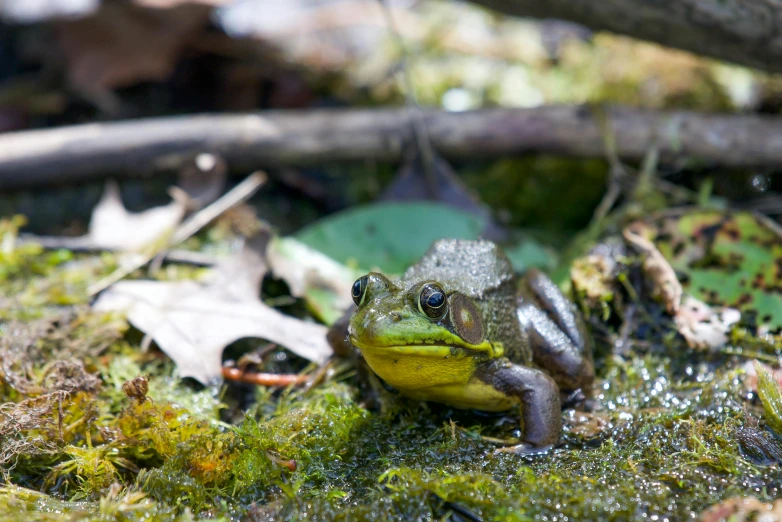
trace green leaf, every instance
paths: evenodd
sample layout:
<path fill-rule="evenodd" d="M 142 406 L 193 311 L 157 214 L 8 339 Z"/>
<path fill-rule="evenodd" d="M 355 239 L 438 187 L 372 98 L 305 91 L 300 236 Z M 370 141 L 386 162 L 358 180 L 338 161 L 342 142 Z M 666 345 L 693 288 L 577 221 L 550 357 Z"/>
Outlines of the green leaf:
<path fill-rule="evenodd" d="M 683 284 L 687 292 L 709 304 L 734 307 L 745 313 L 756 314 L 758 324 L 774 330 L 782 328 L 782 247 L 782 237 L 776 227 L 765 218 L 748 212 L 732 212 L 713 210 L 667 212 L 651 221 L 651 228 L 647 233 L 676 271 L 687 276 Z"/>
<path fill-rule="evenodd" d="M 296 239 L 344 264 L 352 264 L 367 270 L 378 269 L 386 273 L 400 273 L 420 258 L 435 240 L 445 238 L 477 239 L 486 225 L 484 219 L 446 205 L 434 203 L 380 203 L 354 208 L 323 219 L 295 234 Z"/>

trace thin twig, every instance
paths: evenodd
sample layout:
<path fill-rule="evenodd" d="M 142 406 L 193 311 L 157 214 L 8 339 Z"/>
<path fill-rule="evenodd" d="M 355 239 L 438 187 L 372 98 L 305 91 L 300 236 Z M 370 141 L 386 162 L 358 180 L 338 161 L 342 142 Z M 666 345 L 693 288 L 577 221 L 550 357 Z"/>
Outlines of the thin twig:
<path fill-rule="evenodd" d="M 610 118 L 602 109 L 598 108 L 593 111 L 597 120 L 603 136 L 605 151 L 605 155 L 610 167 L 606 192 L 594 212 L 590 227 L 594 230 L 598 229 L 614 205 L 621 194 L 621 179 L 627 175 L 625 167 L 621 161 L 618 154 L 615 136 L 611 123 Z"/>
<path fill-rule="evenodd" d="M 403 87 L 407 109 L 412 110 L 412 126 L 419 152 L 421 156 L 428 193 L 431 198 L 437 198 L 438 186 L 434 169 L 434 153 L 423 113 L 417 99 L 414 82 L 410 73 L 408 48 L 396 25 L 392 11 L 386 0 L 378 0 L 389 27 L 390 31 L 401 50 L 402 56 L 400 63 L 402 71 Z"/>
<path fill-rule="evenodd" d="M 40 236 L 32 234 L 21 234 L 17 239 L 17 245 L 36 244 L 46 249 L 52 250 L 65 249 L 74 252 L 89 253 L 107 251 L 117 252 L 117 249 L 103 247 L 92 242 L 91 238 L 84 236 L 77 237 L 57 236 Z M 195 251 L 174 249 L 161 254 L 165 261 L 196 266 L 214 266 L 218 261 L 218 257 Z"/>
<path fill-rule="evenodd" d="M 268 177 L 264 172 L 259 171 L 252 174 L 226 194 L 189 218 L 174 232 L 171 244 L 177 244 L 183 242 L 219 216 L 235 206 L 245 201 L 250 197 L 267 181 Z"/>
<path fill-rule="evenodd" d="M 178 244 L 187 239 L 220 215 L 231 208 L 249 199 L 268 179 L 264 172 L 259 171 L 252 174 L 230 191 L 214 202 L 192 216 L 177 228 L 169 241 L 161 248 L 151 253 L 140 255 L 130 263 L 117 269 L 113 273 L 91 285 L 88 289 L 88 295 L 93 296 L 145 265 L 162 252 L 174 245 Z"/>
<path fill-rule="evenodd" d="M 307 383 L 309 376 L 300 374 L 277 374 L 245 371 L 238 368 L 222 367 L 222 376 L 226 379 L 232 381 L 271 387 L 284 387 L 294 385 L 302 385 Z"/>

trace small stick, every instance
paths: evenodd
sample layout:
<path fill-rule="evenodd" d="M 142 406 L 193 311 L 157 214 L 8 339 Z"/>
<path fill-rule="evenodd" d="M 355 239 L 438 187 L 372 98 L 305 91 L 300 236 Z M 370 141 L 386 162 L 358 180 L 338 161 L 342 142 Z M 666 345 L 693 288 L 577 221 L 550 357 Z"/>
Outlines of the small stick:
<path fill-rule="evenodd" d="M 171 245 L 180 243 L 186 240 L 212 221 L 230 209 L 245 201 L 250 197 L 267 181 L 268 177 L 263 171 L 256 171 L 231 190 L 215 201 L 192 216 L 179 226 L 172 236 Z"/>
<path fill-rule="evenodd" d="M 225 379 L 248 384 L 255 384 L 260 386 L 283 387 L 293 385 L 299 385 L 307 383 L 309 376 L 297 374 L 281 374 L 246 372 L 238 368 L 222 367 L 222 375 Z"/>
<path fill-rule="evenodd" d="M 265 451 L 267 457 L 273 462 L 278 465 L 287 469 L 292 472 L 297 469 L 297 462 L 292 459 L 285 459 L 279 455 L 276 451 L 269 449 Z"/>
<path fill-rule="evenodd" d="M 227 210 L 247 200 L 267 181 L 268 177 L 264 172 L 259 171 L 252 174 L 233 189 L 211 204 L 195 214 L 179 226 L 165 246 L 149 254 L 140 255 L 127 265 L 119 268 L 104 278 L 91 285 L 88 289 L 88 296 L 93 296 L 145 265 L 166 249 L 187 239 Z"/>
<path fill-rule="evenodd" d="M 39 236 L 32 234 L 21 234 L 17 240 L 17 244 L 25 245 L 28 244 L 36 244 L 50 250 L 65 249 L 75 252 L 81 252 L 85 253 L 107 251 L 115 252 L 118 250 L 111 248 L 106 248 L 93 244 L 89 238 L 82 237 L 52 236 Z M 212 255 L 195 251 L 174 249 L 162 254 L 165 261 L 196 266 L 202 266 L 207 267 L 215 265 L 220 260 Z"/>

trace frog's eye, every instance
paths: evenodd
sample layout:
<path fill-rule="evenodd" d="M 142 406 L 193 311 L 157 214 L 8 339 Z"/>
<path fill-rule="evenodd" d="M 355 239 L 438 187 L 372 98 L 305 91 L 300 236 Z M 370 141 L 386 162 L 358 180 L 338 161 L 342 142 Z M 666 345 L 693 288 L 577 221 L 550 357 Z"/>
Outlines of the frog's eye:
<path fill-rule="evenodd" d="M 351 291 L 351 295 L 354 302 L 357 306 L 360 306 L 367 288 L 368 276 L 365 275 L 355 281 L 352 287 Z"/>
<path fill-rule="evenodd" d="M 444 291 L 437 283 L 427 283 L 422 289 L 420 293 L 418 302 L 419 310 L 427 316 L 433 319 L 439 319 L 443 317 L 447 311 L 447 299 Z"/>

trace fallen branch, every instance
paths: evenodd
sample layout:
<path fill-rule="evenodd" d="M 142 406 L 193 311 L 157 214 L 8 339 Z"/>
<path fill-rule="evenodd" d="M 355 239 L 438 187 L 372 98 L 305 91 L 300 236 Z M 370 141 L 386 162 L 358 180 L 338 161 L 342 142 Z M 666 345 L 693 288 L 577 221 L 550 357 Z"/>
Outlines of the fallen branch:
<path fill-rule="evenodd" d="M 205 150 L 220 153 L 234 170 L 352 160 L 400 161 L 405 148 L 415 143 L 411 110 L 401 109 L 357 109 L 294 111 L 274 111 L 244 115 L 207 115 L 149 119 L 0 134 L 0 189 L 38 186 L 49 183 L 75 182 L 107 176 L 148 174 L 156 170 L 176 167 L 183 159 Z M 782 120 L 771 116 L 711 114 L 688 112 L 661 112 L 614 106 L 601 112 L 615 134 L 617 156 L 626 160 L 641 160 L 652 145 L 657 148 L 661 163 L 687 158 L 725 166 L 779 166 L 782 162 Z M 532 109 L 489 109 L 459 113 L 430 110 L 423 114 L 433 148 L 448 158 L 494 157 L 539 152 L 578 156 L 605 157 L 604 137 L 593 109 L 583 106 L 546 106 Z"/>
<path fill-rule="evenodd" d="M 605 30 L 720 59 L 771 72 L 782 72 L 782 17 L 778 15 L 779 5 L 769 0 L 627 0 L 550 0 L 543 2 L 536 0 L 470 0 L 504 13 L 528 17 L 565 19 L 584 25 L 596 30 Z"/>

